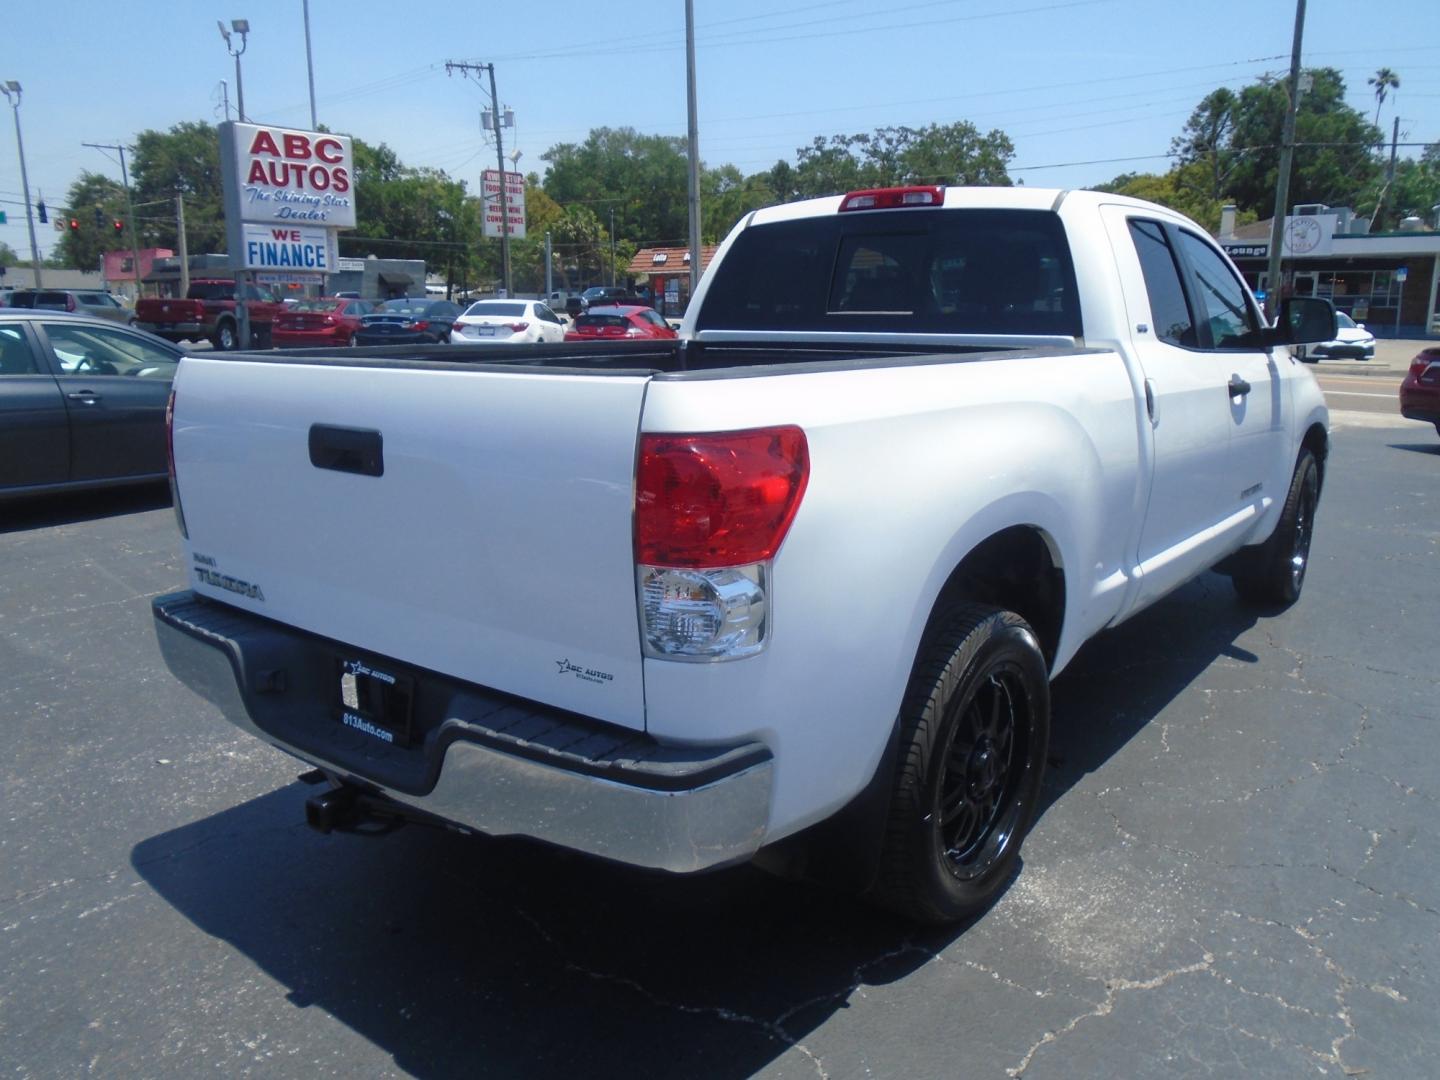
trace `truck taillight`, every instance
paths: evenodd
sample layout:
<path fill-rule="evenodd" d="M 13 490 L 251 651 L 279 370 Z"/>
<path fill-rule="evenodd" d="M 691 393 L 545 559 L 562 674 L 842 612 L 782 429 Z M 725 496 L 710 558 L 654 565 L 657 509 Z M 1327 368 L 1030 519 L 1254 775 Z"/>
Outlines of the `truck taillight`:
<path fill-rule="evenodd" d="M 181 536 L 188 540 L 188 532 L 181 502 L 176 473 L 174 449 L 174 417 L 176 398 L 176 391 L 172 388 L 167 403 L 165 416 L 167 451 L 168 474 L 173 506 Z"/>
<path fill-rule="evenodd" d="M 763 649 L 767 631 L 770 562 L 780 548 L 802 500 L 809 476 L 808 443 L 800 427 L 787 426 L 745 431 L 686 435 L 656 434 L 642 436 L 636 486 L 636 553 L 638 598 L 646 656 L 701 661 L 739 658 Z"/>

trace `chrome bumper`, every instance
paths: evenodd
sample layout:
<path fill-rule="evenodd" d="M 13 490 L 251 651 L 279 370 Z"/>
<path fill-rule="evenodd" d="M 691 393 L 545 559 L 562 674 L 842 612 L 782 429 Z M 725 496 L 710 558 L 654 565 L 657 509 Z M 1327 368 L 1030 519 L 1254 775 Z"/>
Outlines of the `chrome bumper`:
<path fill-rule="evenodd" d="M 443 720 L 426 733 L 423 743 L 408 750 L 382 749 L 390 755 L 427 755 L 435 759 L 434 782 L 420 790 L 414 785 L 385 780 L 383 768 L 368 768 L 364 753 L 331 753 L 303 744 L 311 733 L 342 747 L 356 742 L 311 695 L 280 705 L 286 732 L 278 734 L 276 695 L 285 696 L 286 679 L 275 680 L 276 664 L 298 666 L 335 645 L 187 593 L 158 597 L 153 604 L 158 642 L 167 666 L 185 685 L 215 705 L 234 725 L 336 776 L 448 821 L 491 835 L 524 835 L 627 864 L 676 872 L 690 872 L 747 860 L 760 846 L 766 834 L 772 787 L 772 757 L 763 744 L 698 748 L 665 747 L 640 734 L 508 699 L 501 711 L 472 710 L 485 716 L 485 725 L 455 714 L 486 691 L 472 686 L 454 696 Z M 598 755 L 581 756 L 565 748 L 507 735 L 504 726 L 489 726 L 495 717 L 520 708 L 528 731 L 551 722 L 565 734 L 551 743 L 610 747 Z M 288 683 L 304 685 L 305 677 L 292 675 Z M 255 689 L 257 679 L 272 684 Z"/>

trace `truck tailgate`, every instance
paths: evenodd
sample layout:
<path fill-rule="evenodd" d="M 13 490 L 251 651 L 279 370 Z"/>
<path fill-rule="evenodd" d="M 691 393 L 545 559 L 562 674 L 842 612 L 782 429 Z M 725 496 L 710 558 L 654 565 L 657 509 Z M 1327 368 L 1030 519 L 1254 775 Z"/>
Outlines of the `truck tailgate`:
<path fill-rule="evenodd" d="M 362 650 L 635 729 L 645 726 L 632 545 L 633 482 L 638 425 L 648 378 L 642 375 L 594 376 L 448 367 L 343 365 L 193 357 L 183 361 L 175 383 L 174 455 L 189 544 L 191 583 L 196 592 Z"/>

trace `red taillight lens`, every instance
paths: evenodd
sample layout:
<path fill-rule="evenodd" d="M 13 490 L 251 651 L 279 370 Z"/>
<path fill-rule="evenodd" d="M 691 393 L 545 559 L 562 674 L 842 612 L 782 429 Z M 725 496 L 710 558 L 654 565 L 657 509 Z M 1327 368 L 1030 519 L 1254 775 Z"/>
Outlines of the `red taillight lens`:
<path fill-rule="evenodd" d="M 794 425 L 745 431 L 686 435 L 654 434 L 642 436 L 636 488 L 636 562 L 645 566 L 704 568 L 740 566 L 770 560 L 779 549 L 799 507 L 809 476 L 808 444 L 803 430 Z"/>
<path fill-rule="evenodd" d="M 452 324 L 452 331 L 463 333 L 466 325 L 458 321 Z"/>
<path fill-rule="evenodd" d="M 944 204 L 944 188 L 937 186 L 910 186 L 884 189 L 869 189 L 848 193 L 842 201 L 838 212 L 915 207 L 937 207 Z"/>
<path fill-rule="evenodd" d="M 416 320 L 411 324 L 411 328 L 416 330 L 423 331 L 429 329 L 430 323 L 426 320 Z"/>
<path fill-rule="evenodd" d="M 1409 375 L 1418 380 L 1423 376 L 1431 364 L 1440 363 L 1440 351 L 1425 350 L 1413 357 L 1409 370 Z"/>
<path fill-rule="evenodd" d="M 517 322 L 506 324 L 509 330 L 513 333 L 522 333 L 526 331 L 529 325 L 527 321 L 517 321 Z"/>

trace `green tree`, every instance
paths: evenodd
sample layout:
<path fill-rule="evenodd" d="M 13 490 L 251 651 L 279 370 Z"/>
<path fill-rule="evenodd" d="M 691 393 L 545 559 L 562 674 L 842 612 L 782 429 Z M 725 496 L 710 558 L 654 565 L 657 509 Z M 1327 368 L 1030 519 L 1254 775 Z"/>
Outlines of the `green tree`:
<path fill-rule="evenodd" d="M 0 267 L 15 266 L 19 261 L 19 255 L 6 243 L 0 240 Z"/>
<path fill-rule="evenodd" d="M 1014 154 L 1013 143 L 998 129 L 985 134 L 966 120 L 944 125 L 934 124 L 918 129 L 903 126 L 880 128 L 869 134 L 816 136 L 810 145 L 797 149 L 794 185 L 798 197 L 813 197 L 862 188 L 914 184 L 1011 185 L 1007 167 Z"/>
<path fill-rule="evenodd" d="M 1173 146 L 1180 167 L 1202 163 L 1209 177 L 1208 192 L 1212 198 L 1233 200 L 1240 209 L 1268 217 L 1273 208 L 1282 132 L 1288 100 L 1286 82 L 1263 79 L 1235 93 L 1216 91 L 1202 99 Z M 1345 102 L 1345 81 L 1335 68 L 1311 68 L 1312 89 L 1300 99 L 1296 123 L 1296 143 L 1290 187 L 1291 204 L 1321 202 L 1336 205 L 1355 205 L 1358 195 L 1374 177 L 1377 167 L 1370 152 L 1378 137 L 1378 129 Z"/>
<path fill-rule="evenodd" d="M 120 183 L 102 174 L 86 171 L 69 187 L 64 206 L 56 208 L 55 217 L 65 220 L 72 218 L 79 223 L 79 231 L 65 229 L 56 248 L 55 255 L 65 267 L 89 271 L 97 270 L 104 252 L 126 247 L 125 238 L 117 241 L 112 224 L 113 220 L 123 219 L 125 211 L 124 190 Z M 101 224 L 96 225 L 96 210 L 100 212 Z"/>
<path fill-rule="evenodd" d="M 1212 233 L 1218 231 L 1221 212 L 1225 200 L 1210 195 L 1211 176 L 1205 162 L 1195 162 L 1188 165 L 1179 166 L 1164 174 L 1122 174 L 1105 184 L 1095 185 L 1094 189 L 1145 200 L 1165 206 L 1189 217 Z M 1236 224 L 1245 224 L 1258 219 L 1254 211 L 1239 211 Z"/>
<path fill-rule="evenodd" d="M 1440 205 L 1440 142 L 1425 148 L 1418 160 L 1408 158 L 1397 160 L 1393 181 L 1381 175 L 1372 180 L 1358 200 L 1356 209 L 1373 216 L 1372 231 L 1394 230 L 1405 217 L 1414 216 L 1428 220 L 1434 206 Z"/>
<path fill-rule="evenodd" d="M 141 247 L 159 246 L 178 251 L 178 230 L 173 205 L 176 194 L 184 198 L 188 250 L 193 253 L 221 253 L 227 251 L 222 206 L 222 189 L 217 128 L 205 121 L 187 121 L 175 125 L 165 132 L 150 130 L 139 132 L 131 149 L 131 169 Z"/>
<path fill-rule="evenodd" d="M 582 144 L 565 143 L 554 146 L 541 157 L 551 165 L 544 183 L 545 193 L 568 212 L 578 206 L 585 207 L 608 225 L 610 211 L 614 211 L 617 234 L 641 244 L 676 242 L 688 235 L 688 173 L 686 145 L 684 138 L 641 134 L 631 127 L 593 129 Z"/>

